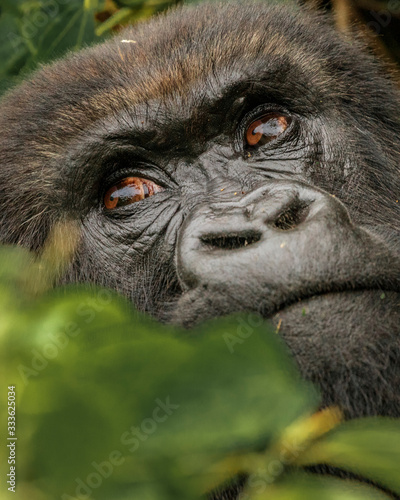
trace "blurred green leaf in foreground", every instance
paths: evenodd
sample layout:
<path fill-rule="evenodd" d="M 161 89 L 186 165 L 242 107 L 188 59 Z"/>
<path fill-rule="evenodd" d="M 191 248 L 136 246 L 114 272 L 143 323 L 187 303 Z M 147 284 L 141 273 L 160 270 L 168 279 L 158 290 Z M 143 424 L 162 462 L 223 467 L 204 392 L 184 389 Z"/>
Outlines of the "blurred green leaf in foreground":
<path fill-rule="evenodd" d="M 61 232 L 56 232 L 39 260 L 21 249 L 0 248 L 0 370 L 3 391 L 0 398 L 1 446 L 0 475 L 5 479 L 15 458 L 15 495 L 2 484 L 1 498 L 41 500 L 101 499 L 195 500 L 239 477 L 245 483 L 241 500 L 288 499 L 327 499 L 344 500 L 389 498 L 381 491 L 354 481 L 321 478 L 304 472 L 303 465 L 330 464 L 371 480 L 400 494 L 400 423 L 395 420 L 372 418 L 342 424 L 340 412 L 333 408 L 318 412 L 319 398 L 316 390 L 300 378 L 280 340 L 261 319 L 251 314 L 214 320 L 187 332 L 161 324 L 133 310 L 129 304 L 109 290 L 79 286 L 47 289 L 52 280 L 49 266 L 61 273 L 62 264 L 55 265 L 53 256 L 58 253 L 67 259 L 72 246 L 56 243 Z M 246 337 L 229 349 L 225 339 L 239 336 L 243 323 L 247 325 Z M 15 407 L 7 404 L 8 386 L 17 398 Z M 13 487 L 11 474 L 7 487 Z M 9 428 L 5 435 L 8 414 Z"/>

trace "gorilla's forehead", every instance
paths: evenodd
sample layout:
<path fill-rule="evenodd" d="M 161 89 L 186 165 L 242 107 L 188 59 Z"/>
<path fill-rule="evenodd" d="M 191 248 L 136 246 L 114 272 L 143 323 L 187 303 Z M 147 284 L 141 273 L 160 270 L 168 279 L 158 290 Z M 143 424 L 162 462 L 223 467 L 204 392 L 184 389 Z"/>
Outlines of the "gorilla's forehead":
<path fill-rule="evenodd" d="M 128 29 L 103 44 L 81 51 L 42 69 L 1 101 L 0 128 L 4 133 L 0 141 L 0 152 L 6 164 L 17 164 L 21 177 L 59 176 L 60 166 L 68 164 L 71 152 L 84 149 L 80 143 L 96 137 L 100 140 L 110 131 L 131 129 L 130 138 L 134 138 L 135 130 L 146 129 L 147 134 L 157 130 L 157 140 L 164 123 L 176 122 L 183 131 L 185 124 L 191 123 L 183 133 L 191 133 L 191 142 L 200 144 L 206 138 L 209 121 L 223 121 L 231 103 L 251 91 L 259 93 L 259 101 L 279 104 L 300 115 L 320 116 L 324 111 L 339 113 L 344 109 L 340 102 L 346 100 L 346 117 L 359 114 L 356 109 L 354 113 L 350 109 L 361 101 L 379 114 L 388 108 L 381 105 L 384 81 L 376 85 L 377 67 L 368 56 L 364 56 L 357 45 L 344 42 L 323 17 L 311 10 L 299 10 L 294 6 L 272 6 L 259 2 L 249 3 L 204 4 L 194 7 L 178 9 L 147 22 Z M 22 154 L 25 160 L 24 166 L 18 161 Z M 168 140 L 163 146 L 170 147 Z"/>
<path fill-rule="evenodd" d="M 43 131 L 51 127 L 51 135 L 57 138 L 59 129 L 62 134 L 62 141 L 88 127 L 99 119 L 156 99 L 166 102 L 180 100 L 182 113 L 189 112 L 208 99 L 218 100 L 223 92 L 235 85 L 263 84 L 265 95 L 270 94 L 271 100 L 279 94 L 290 100 L 293 105 L 304 105 L 308 110 L 314 105 L 326 104 L 343 91 L 331 69 L 338 65 L 336 57 L 343 67 L 347 58 L 342 46 L 327 34 L 325 23 L 320 17 L 310 12 L 300 14 L 296 9 L 264 6 L 261 2 L 235 5 L 203 5 L 196 8 L 179 10 L 125 31 L 106 43 L 74 55 L 40 71 L 32 81 L 21 87 L 10 101 L 10 112 L 15 113 L 15 108 L 24 110 L 24 122 L 29 115 L 37 125 L 37 115 L 41 116 Z"/>
<path fill-rule="evenodd" d="M 331 71 L 335 64 L 329 59 L 334 56 L 335 50 L 330 50 L 325 53 L 316 50 L 315 42 L 322 19 L 311 12 L 301 15 L 292 9 L 271 7 L 251 3 L 246 5 L 202 5 L 195 9 L 179 9 L 166 17 L 162 16 L 150 23 L 126 30 L 106 45 L 82 55 L 82 60 L 76 59 L 78 76 L 83 72 L 80 67 L 84 59 L 91 59 L 85 66 L 87 72 L 89 66 L 93 79 L 98 85 L 90 99 L 90 106 L 101 114 L 157 99 L 172 100 L 176 109 L 176 100 L 182 100 L 182 113 L 203 104 L 206 99 L 218 99 L 225 91 L 233 86 L 237 88 L 263 83 L 265 95 L 271 94 L 271 100 L 279 94 L 292 100 L 313 101 L 319 105 L 325 99 L 337 96 L 341 88 Z M 321 45 L 328 45 L 326 30 L 321 30 Z M 314 35 L 310 38 L 310 23 Z M 306 107 L 310 111 L 310 101 Z"/>

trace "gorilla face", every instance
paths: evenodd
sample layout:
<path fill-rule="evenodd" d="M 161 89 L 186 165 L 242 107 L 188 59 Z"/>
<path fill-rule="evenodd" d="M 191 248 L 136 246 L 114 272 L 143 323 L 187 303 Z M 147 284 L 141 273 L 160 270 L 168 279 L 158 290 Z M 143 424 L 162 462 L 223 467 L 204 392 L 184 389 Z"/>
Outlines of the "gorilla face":
<path fill-rule="evenodd" d="M 376 414 L 400 416 L 400 188 L 400 94 L 376 62 L 353 40 L 340 39 L 325 19 L 310 11 L 248 3 L 204 6 L 179 10 L 126 31 L 103 45 L 83 51 L 42 70 L 2 100 L 0 151 L 0 238 L 5 243 L 18 243 L 39 252 L 54 221 L 66 218 L 75 220 L 81 228 L 81 242 L 64 282 L 84 281 L 110 286 L 127 295 L 140 308 L 163 320 L 190 326 L 207 318 L 239 311 L 257 312 L 273 321 L 290 348 L 304 376 L 320 385 L 326 404 L 339 403 L 349 416 Z"/>

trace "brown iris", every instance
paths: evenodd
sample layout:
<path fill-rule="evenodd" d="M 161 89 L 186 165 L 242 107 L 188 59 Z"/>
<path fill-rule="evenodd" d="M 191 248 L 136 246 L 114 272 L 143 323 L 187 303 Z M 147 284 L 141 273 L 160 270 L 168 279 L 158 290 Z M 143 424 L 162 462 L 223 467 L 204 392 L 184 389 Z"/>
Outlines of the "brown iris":
<path fill-rule="evenodd" d="M 268 113 L 251 123 L 249 127 L 247 128 L 245 137 L 246 145 L 252 147 L 264 145 L 274 140 L 288 128 L 291 122 L 291 118 L 277 113 Z"/>
<path fill-rule="evenodd" d="M 162 191 L 162 188 L 150 180 L 137 177 L 127 177 L 109 189 L 104 196 L 104 204 L 107 209 L 112 209 L 134 203 L 142 200 Z"/>

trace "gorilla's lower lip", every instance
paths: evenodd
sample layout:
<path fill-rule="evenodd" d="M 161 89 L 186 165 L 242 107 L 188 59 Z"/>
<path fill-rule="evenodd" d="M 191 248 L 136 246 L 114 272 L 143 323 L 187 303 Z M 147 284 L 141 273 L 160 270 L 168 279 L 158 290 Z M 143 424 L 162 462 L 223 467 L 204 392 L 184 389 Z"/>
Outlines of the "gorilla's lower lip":
<path fill-rule="evenodd" d="M 315 295 L 302 299 L 295 303 L 286 304 L 270 317 L 278 330 L 294 331 L 301 332 L 303 327 L 309 328 L 312 323 L 319 329 L 348 331 L 353 328 L 360 328 L 361 323 L 368 324 L 368 328 L 381 330 L 385 325 L 385 330 L 390 327 L 393 332 L 399 330 L 400 312 L 400 293 L 396 291 L 387 291 L 375 289 L 362 289 L 364 290 L 333 292 Z M 363 316 L 360 311 L 364 311 L 364 319 L 360 320 Z M 393 310 L 398 312 L 393 314 Z"/>

